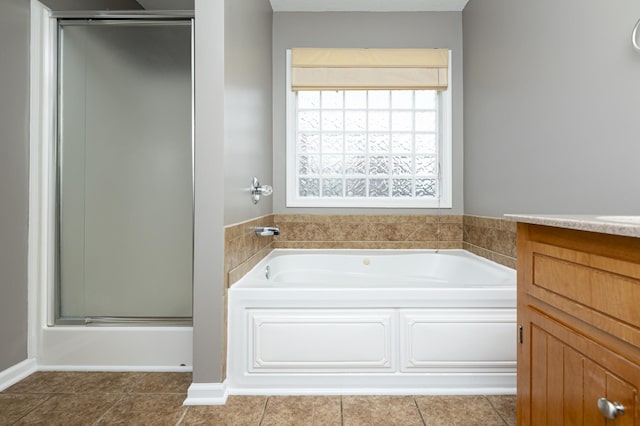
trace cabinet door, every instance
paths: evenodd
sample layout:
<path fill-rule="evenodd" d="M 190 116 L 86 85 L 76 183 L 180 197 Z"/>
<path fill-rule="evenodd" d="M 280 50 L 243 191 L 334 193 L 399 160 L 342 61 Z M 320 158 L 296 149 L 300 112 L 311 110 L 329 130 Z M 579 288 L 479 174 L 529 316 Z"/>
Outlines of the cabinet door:
<path fill-rule="evenodd" d="M 528 308 L 525 316 L 524 341 L 519 351 L 518 378 L 518 413 L 519 425 L 638 425 L 638 390 L 640 386 L 640 367 L 549 318 Z M 598 400 L 603 397 L 624 407 L 624 414 L 619 415 L 616 419 L 607 421 L 598 408 Z"/>

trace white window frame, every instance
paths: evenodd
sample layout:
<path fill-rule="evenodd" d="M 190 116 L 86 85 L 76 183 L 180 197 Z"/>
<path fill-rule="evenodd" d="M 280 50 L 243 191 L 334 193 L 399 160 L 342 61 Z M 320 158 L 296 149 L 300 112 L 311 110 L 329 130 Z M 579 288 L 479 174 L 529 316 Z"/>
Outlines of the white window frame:
<path fill-rule="evenodd" d="M 368 197 L 364 198 L 340 197 L 300 197 L 298 191 L 296 165 L 296 132 L 296 94 L 291 88 L 291 51 L 289 48 L 286 53 L 286 169 L 286 207 L 344 207 L 367 208 L 452 208 L 452 121 L 451 52 L 449 51 L 448 79 L 449 83 L 447 90 L 438 92 L 439 102 L 438 176 L 438 197 L 432 198 L 384 198 Z"/>

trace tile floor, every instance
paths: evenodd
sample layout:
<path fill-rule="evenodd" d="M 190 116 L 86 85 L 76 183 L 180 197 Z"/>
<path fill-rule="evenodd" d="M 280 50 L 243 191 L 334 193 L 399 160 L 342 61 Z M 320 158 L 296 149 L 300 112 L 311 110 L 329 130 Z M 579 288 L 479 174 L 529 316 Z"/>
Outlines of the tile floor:
<path fill-rule="evenodd" d="M 515 396 L 263 396 L 230 396 L 225 406 L 181 406 L 192 378 L 190 373 L 125 373 L 103 372 L 37 372 L 0 393 L 0 425 L 154 425 L 252 425 L 269 426 L 293 425 L 344 426 L 369 425 L 463 425 L 502 426 L 516 424 Z"/>

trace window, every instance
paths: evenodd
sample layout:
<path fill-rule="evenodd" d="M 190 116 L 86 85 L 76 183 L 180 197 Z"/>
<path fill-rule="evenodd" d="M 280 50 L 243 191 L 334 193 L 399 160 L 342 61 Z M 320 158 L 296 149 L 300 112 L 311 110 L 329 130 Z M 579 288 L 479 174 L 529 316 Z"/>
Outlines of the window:
<path fill-rule="evenodd" d="M 335 207 L 446 208 L 451 206 L 450 90 L 376 89 L 363 90 L 338 88 L 326 90 L 288 90 L 287 103 L 287 207 Z"/>

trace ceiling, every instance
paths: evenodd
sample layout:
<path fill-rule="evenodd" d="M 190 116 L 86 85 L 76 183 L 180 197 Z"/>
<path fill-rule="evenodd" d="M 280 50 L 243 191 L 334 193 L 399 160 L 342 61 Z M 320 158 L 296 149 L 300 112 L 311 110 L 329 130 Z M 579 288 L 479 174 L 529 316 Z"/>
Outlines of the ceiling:
<path fill-rule="evenodd" d="M 155 10 L 193 10 L 194 6 L 194 0 L 88 0 L 39 0 L 46 6 L 54 11 L 89 11 L 93 10 L 106 11 Z"/>
<path fill-rule="evenodd" d="M 306 12 L 345 11 L 386 12 L 421 11 L 462 11 L 469 0 L 270 0 L 272 8 L 276 12 L 291 12 L 295 11 Z"/>
<path fill-rule="evenodd" d="M 275 12 L 292 12 L 296 11 L 305 12 L 345 11 L 386 12 L 435 11 L 461 11 L 469 0 L 270 0 L 272 8 Z M 54 11 L 84 10 L 194 10 L 194 0 L 39 0 Z"/>

